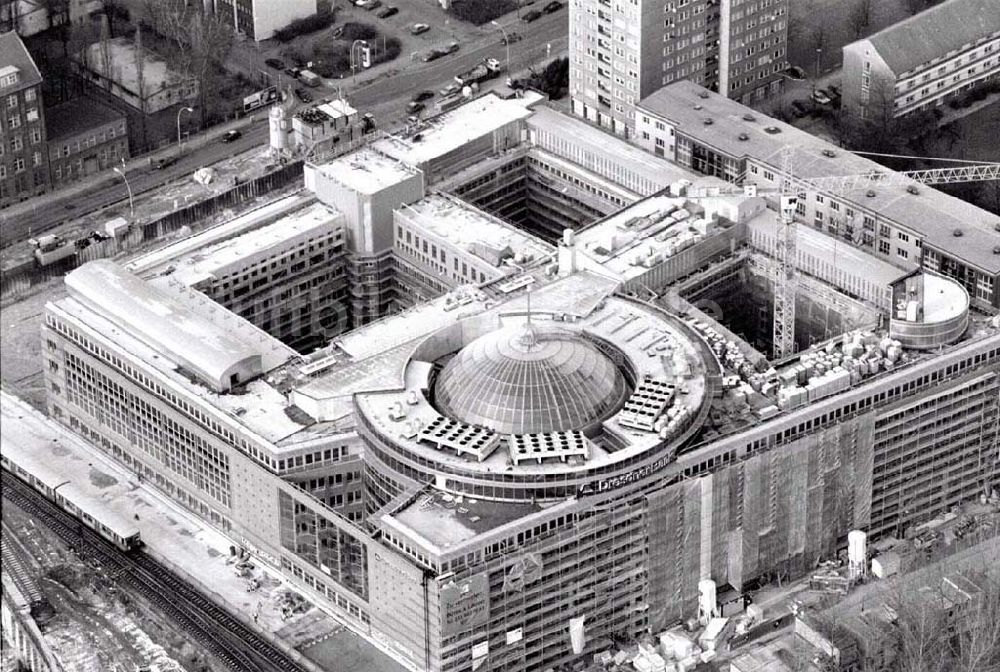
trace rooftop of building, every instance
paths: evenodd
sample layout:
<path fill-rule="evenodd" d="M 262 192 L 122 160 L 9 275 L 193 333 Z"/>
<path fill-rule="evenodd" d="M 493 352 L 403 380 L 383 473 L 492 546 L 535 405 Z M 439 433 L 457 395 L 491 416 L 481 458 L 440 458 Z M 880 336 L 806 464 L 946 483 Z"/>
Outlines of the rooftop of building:
<path fill-rule="evenodd" d="M 85 62 L 87 69 L 113 81 L 132 95 L 138 96 L 141 87 L 146 98 L 166 88 L 195 81 L 170 67 L 167 61 L 151 50 L 142 47 L 142 59 L 137 59 L 137 45 L 127 37 L 119 36 L 106 41 L 93 43 L 73 58 L 79 63 Z M 138 65 L 139 60 L 142 64 L 141 75 L 142 86 L 140 87 L 140 71 Z M 107 57 L 102 52 L 106 43 L 107 49 Z"/>
<path fill-rule="evenodd" d="M 452 546 L 456 546 L 481 534 L 518 520 L 543 509 L 536 504 L 504 503 L 501 507 L 494 502 L 459 496 L 455 496 L 431 489 L 425 489 L 402 508 L 392 513 L 391 518 L 395 525 L 406 529 L 409 534 L 414 533 L 442 551 L 446 551 Z"/>
<path fill-rule="evenodd" d="M 887 168 L 783 122 L 779 121 L 688 81 L 682 81 L 664 87 L 641 101 L 638 107 L 650 114 L 669 120 L 680 132 L 731 156 L 755 158 L 777 168 L 782 165 L 781 151 L 787 146 L 792 147 L 792 171 L 794 176 L 801 179 L 886 173 Z M 1000 254 L 994 252 L 1000 241 L 1000 217 L 933 188 L 913 183 L 848 191 L 841 195 L 859 206 L 907 228 L 923 238 L 926 243 L 990 274 L 1000 273 Z M 914 186 L 916 194 L 907 190 Z"/>
<path fill-rule="evenodd" d="M 530 234 L 518 229 L 499 218 L 489 214 L 460 199 L 443 194 L 433 194 L 419 201 L 401 207 L 400 212 L 415 221 L 425 230 L 457 247 L 468 251 L 489 263 L 494 263 L 504 250 L 509 250 L 511 254 L 523 254 L 525 258 L 537 260 L 555 253 L 554 247 Z"/>
<path fill-rule="evenodd" d="M 418 174 L 416 170 L 398 159 L 376 150 L 369 146 L 315 166 L 320 173 L 359 193 L 370 195 L 409 179 Z"/>
<path fill-rule="evenodd" d="M 106 125 L 124 121 L 124 115 L 93 100 L 84 98 L 73 100 L 57 105 L 46 110 L 46 123 L 48 140 L 55 143 L 81 135 L 98 129 Z"/>
<path fill-rule="evenodd" d="M 321 103 L 315 107 L 334 119 L 344 117 L 348 117 L 357 114 L 357 110 L 349 104 L 346 100 L 340 99 L 335 99 Z"/>
<path fill-rule="evenodd" d="M 765 204 L 762 198 L 749 199 L 743 196 L 720 197 L 710 200 L 700 200 L 697 205 L 683 197 L 664 192 L 641 200 L 626 208 L 585 228 L 577 237 L 580 252 L 606 272 L 624 281 L 643 275 L 655 266 L 687 248 L 729 227 L 735 220 L 737 211 L 764 211 Z M 718 212 L 715 206 L 727 201 L 731 203 L 732 219 L 714 219 L 712 214 Z"/>
<path fill-rule="evenodd" d="M 7 93 L 39 85 L 42 81 L 42 77 L 31 55 L 28 51 L 21 38 L 15 31 L 0 34 L 0 78 L 0 82 L 7 76 L 15 73 L 19 74 L 17 84 L 6 86 L 0 86 L 0 92 Z"/>
<path fill-rule="evenodd" d="M 528 95 L 524 97 L 505 100 L 491 94 L 485 94 L 447 112 L 427 119 L 414 132 L 404 135 L 388 135 L 371 144 L 374 148 L 411 166 L 416 167 L 449 154 L 474 140 L 490 134 L 511 123 L 532 116 L 531 106 L 543 98 L 538 94 Z"/>
<path fill-rule="evenodd" d="M 945 58 L 951 53 L 989 37 L 1000 34 L 1000 4 L 994 0 L 948 0 L 884 28 L 866 38 L 893 72 L 898 76 L 913 70 L 936 59 Z"/>
<path fill-rule="evenodd" d="M 322 203 L 315 203 L 286 215 L 273 223 L 176 258 L 171 264 L 173 269 L 169 276 L 189 286 L 194 286 L 230 272 L 235 268 L 242 268 L 253 264 L 257 259 L 270 256 L 293 241 L 328 235 L 339 228 L 340 212 Z"/>
<path fill-rule="evenodd" d="M 590 153 L 595 158 L 612 158 L 615 165 L 651 180 L 657 181 L 661 189 L 680 180 L 688 180 L 702 185 L 721 181 L 716 178 L 698 174 L 627 143 L 605 131 L 575 117 L 545 106 L 537 106 L 526 123 L 528 128 L 548 132 L 571 141 L 575 149 Z"/>

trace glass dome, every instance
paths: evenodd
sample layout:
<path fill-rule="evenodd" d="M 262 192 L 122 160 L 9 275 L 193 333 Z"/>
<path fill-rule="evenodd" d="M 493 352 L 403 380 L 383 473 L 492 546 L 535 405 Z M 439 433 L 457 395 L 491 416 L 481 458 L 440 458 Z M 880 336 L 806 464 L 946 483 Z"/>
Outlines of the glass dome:
<path fill-rule="evenodd" d="M 470 424 L 487 427 L 504 434 L 523 434 L 582 429 L 610 415 L 624 402 L 627 390 L 623 375 L 611 361 L 593 345 L 572 332 L 537 326 L 529 323 L 498 330 L 479 337 L 466 346 L 444 367 L 435 384 L 436 401 L 442 412 Z"/>

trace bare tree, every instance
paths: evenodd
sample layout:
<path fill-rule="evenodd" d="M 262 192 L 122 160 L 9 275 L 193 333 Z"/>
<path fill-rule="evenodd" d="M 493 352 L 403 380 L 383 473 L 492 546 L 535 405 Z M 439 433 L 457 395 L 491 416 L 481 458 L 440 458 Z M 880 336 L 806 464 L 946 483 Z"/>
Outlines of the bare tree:
<path fill-rule="evenodd" d="M 861 38 L 865 33 L 871 22 L 871 0 L 859 0 L 852 7 L 848 18 L 849 24 L 856 39 Z"/>

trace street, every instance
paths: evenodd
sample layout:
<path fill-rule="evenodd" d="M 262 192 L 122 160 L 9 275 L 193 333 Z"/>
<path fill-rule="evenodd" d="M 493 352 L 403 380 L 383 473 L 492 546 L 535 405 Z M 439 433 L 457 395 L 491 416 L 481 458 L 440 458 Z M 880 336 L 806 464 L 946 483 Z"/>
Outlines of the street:
<path fill-rule="evenodd" d="M 361 113 L 372 112 L 380 129 L 392 128 L 406 116 L 405 107 L 414 94 L 425 89 L 435 91 L 454 81 L 454 75 L 472 67 L 487 57 L 506 60 L 506 48 L 500 43 L 501 31 L 492 26 L 492 31 L 471 43 L 464 43 L 457 53 L 428 63 L 412 60 L 410 54 L 401 54 L 398 59 L 383 66 L 384 72 L 374 78 L 359 75 L 356 87 L 353 79 L 326 80 L 324 96 L 333 97 L 340 90 Z M 42 233 L 79 213 L 93 211 L 127 199 L 126 187 L 121 177 L 108 171 L 106 177 L 92 189 L 83 193 L 52 193 L 17 204 L 0 214 L 0 246 L 4 247 Z M 167 182 L 190 174 L 196 169 L 264 144 L 268 138 L 266 110 L 259 110 L 250 126 L 244 127 L 243 137 L 229 144 L 213 141 L 200 148 L 185 152 L 177 163 L 163 170 L 152 169 L 144 158 L 131 160 L 126 170 L 133 197 Z M 519 22 L 511 15 L 501 24 L 509 32 L 518 32 L 524 39 L 511 45 L 512 70 L 516 75 L 564 54 L 567 47 L 567 11 L 563 9 L 530 23 Z M 430 110 L 437 97 L 427 102 Z M 496 82 L 507 79 L 504 73 Z"/>

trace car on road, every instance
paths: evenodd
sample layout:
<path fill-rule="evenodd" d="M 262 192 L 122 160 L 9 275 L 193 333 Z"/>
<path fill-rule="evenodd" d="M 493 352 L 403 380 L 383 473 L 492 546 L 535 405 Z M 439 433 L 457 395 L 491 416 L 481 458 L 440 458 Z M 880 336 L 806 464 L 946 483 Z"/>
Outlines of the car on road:
<path fill-rule="evenodd" d="M 164 157 L 159 159 L 154 163 L 153 167 L 157 170 L 161 170 L 170 167 L 178 162 L 178 158 L 173 156 L 169 157 Z"/>
<path fill-rule="evenodd" d="M 438 94 L 442 97 L 446 97 L 455 93 L 461 90 L 461 86 L 456 83 L 452 83 L 439 90 Z"/>
<path fill-rule="evenodd" d="M 387 6 L 377 12 L 376 17 L 384 19 L 393 16 L 398 13 L 398 8 L 391 6 Z"/>
<path fill-rule="evenodd" d="M 519 41 L 523 39 L 523 36 L 516 32 L 513 31 L 501 37 L 500 44 L 503 45 L 512 44 Z"/>
<path fill-rule="evenodd" d="M 433 91 L 428 90 L 424 90 L 417 93 L 412 97 L 412 101 L 417 102 L 421 102 L 427 100 L 431 98 L 435 95 Z"/>
<path fill-rule="evenodd" d="M 807 115 L 809 111 L 808 110 L 802 101 L 796 100 L 790 104 L 790 108 L 793 115 L 797 118 L 801 118 Z"/>
<path fill-rule="evenodd" d="M 539 19 L 543 14 L 537 10 L 532 10 L 522 15 L 522 19 L 525 23 L 529 23 Z"/>
<path fill-rule="evenodd" d="M 420 120 L 418 116 L 414 116 L 412 115 L 407 117 L 407 122 L 410 124 L 415 124 L 419 123 Z"/>
<path fill-rule="evenodd" d="M 490 70 L 496 71 L 501 68 L 501 63 L 497 58 L 490 57 L 483 60 Z"/>
<path fill-rule="evenodd" d="M 230 143 L 242 137 L 242 131 L 234 129 L 226 132 L 222 137 L 222 143 Z"/>
<path fill-rule="evenodd" d="M 558 0 L 554 0 L 545 5 L 543 12 L 547 14 L 553 13 L 563 8 L 563 4 Z"/>
<path fill-rule="evenodd" d="M 285 69 L 285 64 L 279 59 L 273 58 L 265 59 L 265 64 L 269 67 L 279 71 Z"/>
<path fill-rule="evenodd" d="M 429 24 L 421 23 L 414 23 L 410 28 L 410 32 L 414 35 L 418 35 L 427 32 L 430 28 Z"/>
<path fill-rule="evenodd" d="M 432 49 L 425 52 L 421 57 L 422 62 L 430 62 L 439 58 L 446 54 L 438 49 Z"/>
<path fill-rule="evenodd" d="M 412 101 L 407 104 L 406 109 L 407 112 L 412 114 L 417 113 L 425 109 L 425 106 L 422 102 Z"/>
<path fill-rule="evenodd" d="M 290 67 L 284 69 L 284 73 L 288 76 L 293 78 L 297 78 L 299 73 L 301 69 L 297 67 Z"/>
<path fill-rule="evenodd" d="M 309 92 L 305 90 L 297 87 L 294 91 L 295 95 L 298 99 L 300 101 L 304 103 L 308 103 L 313 100 L 312 96 Z"/>
<path fill-rule="evenodd" d="M 343 36 L 344 29 L 344 25 L 340 25 L 334 27 L 330 35 L 331 39 L 338 39 Z"/>
<path fill-rule="evenodd" d="M 460 44 L 457 42 L 450 42 L 445 48 L 444 53 L 449 54 L 457 52 L 460 48 Z"/>
<path fill-rule="evenodd" d="M 821 105 L 825 105 L 830 104 L 832 100 L 825 90 L 821 89 L 816 89 L 810 96 L 812 100 Z"/>

